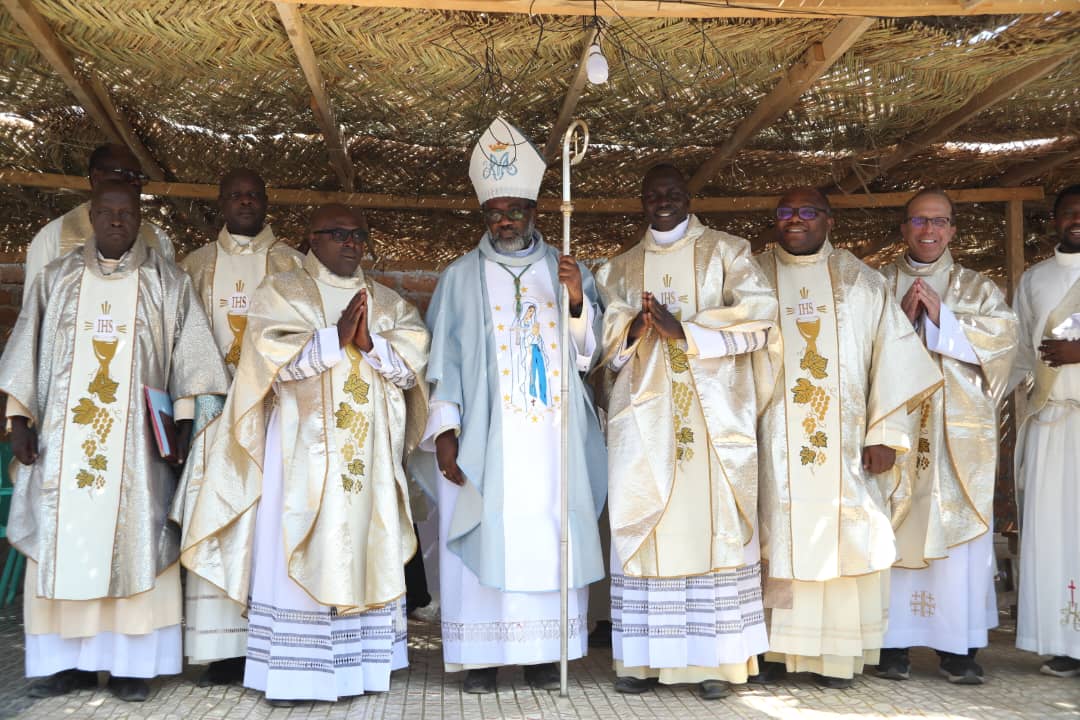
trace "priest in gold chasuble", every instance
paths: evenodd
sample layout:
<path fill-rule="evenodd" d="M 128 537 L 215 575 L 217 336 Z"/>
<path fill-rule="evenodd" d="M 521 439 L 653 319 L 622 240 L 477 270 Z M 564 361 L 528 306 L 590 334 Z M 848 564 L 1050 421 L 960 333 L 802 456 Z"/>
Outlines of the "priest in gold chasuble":
<path fill-rule="evenodd" d="M 998 406 L 1008 383 L 1017 347 L 1017 319 L 998 287 L 987 277 L 954 262 L 947 246 L 957 231 L 952 201 L 942 190 L 921 190 L 907 204 L 901 232 L 907 246 L 906 254 L 882 269 L 888 286 L 945 377 L 943 390 L 929 397 L 918 411 L 916 447 L 899 461 L 902 490 L 894 495 L 894 519 L 899 557 L 892 570 L 889 626 L 878 668 L 878 676 L 901 680 L 909 676 L 908 648 L 925 645 L 938 651 L 941 672 L 951 683 L 980 684 L 984 674 L 974 658 L 977 649 L 988 644 L 988 630 L 997 626 L 997 603 L 994 589 L 993 506 L 998 444 Z"/>
<path fill-rule="evenodd" d="M 641 693 L 656 683 L 700 683 L 703 697 L 716 700 L 730 692 L 729 683 L 743 683 L 757 671 L 756 656 L 768 648 L 761 594 L 761 569 L 757 533 L 757 420 L 772 395 L 781 353 L 775 295 L 751 257 L 746 240 L 707 228 L 689 210 L 690 195 L 683 174 L 666 163 L 649 169 L 642 184 L 642 204 L 649 227 L 642 242 L 599 268 L 597 280 L 605 306 L 603 348 L 608 401 L 609 514 L 612 534 L 612 641 L 618 692 Z"/>
<path fill-rule="evenodd" d="M 241 605 L 250 601 L 245 686 L 264 692 L 270 702 L 324 700 L 388 690 L 391 670 L 407 666 L 403 567 L 416 550 L 403 461 L 418 441 L 426 416 L 426 385 L 418 382 L 426 368 L 429 335 L 416 309 L 393 291 L 366 278 L 359 264 L 368 234 L 366 219 L 341 206 L 326 206 L 313 213 L 308 238 L 311 249 L 300 268 L 267 276 L 252 298 L 239 363 L 229 397 L 210 437 L 203 465 L 193 464 L 189 472 L 200 489 L 190 513 L 182 556 L 185 566 Z"/>
<path fill-rule="evenodd" d="M 940 373 L 880 276 L 846 251 L 833 248 L 826 236 L 834 220 L 826 197 L 814 188 L 800 188 L 785 193 L 776 209 L 779 244 L 756 259 L 776 292 L 784 344 L 783 369 L 772 401 L 762 418 L 759 434 L 761 472 L 760 495 L 761 538 L 766 567 L 765 598 L 771 652 L 758 680 L 768 680 L 787 670 L 813 672 L 826 687 L 847 687 L 866 662 L 876 664 L 888 618 L 889 568 L 897 558 L 892 523 L 892 498 L 899 484 L 895 455 L 914 449 L 910 414 L 942 384 Z"/>
<path fill-rule="evenodd" d="M 106 181 L 94 185 L 90 211 L 94 233 L 83 245 L 51 264 L 36 278 L 0 362 L 0 390 L 7 394 L 13 446 L 18 460 L 8 536 L 13 545 L 29 558 L 25 590 L 26 674 L 45 677 L 30 688 L 35 696 L 55 695 L 96 683 L 96 671 L 111 672 L 110 687 L 123 700 L 144 700 L 149 690 L 143 678 L 181 672 L 181 607 L 178 528 L 166 519 L 176 486 L 176 475 L 159 454 L 147 409 L 144 386 L 166 391 L 175 403 L 180 461 L 186 449 L 192 423 L 181 407 L 198 396 L 226 393 L 229 379 L 218 355 L 205 353 L 213 341 L 207 319 L 188 276 L 145 244 L 138 232 L 140 217 L 137 189 L 126 183 Z"/>
<path fill-rule="evenodd" d="M 251 169 L 234 169 L 220 180 L 218 204 L 225 223 L 216 240 L 190 253 L 179 264 L 191 277 L 211 324 L 215 339 L 231 376 L 238 362 L 251 297 L 266 275 L 298 269 L 304 257 L 286 243 L 276 238 L 270 225 L 266 224 L 267 198 L 264 180 Z M 231 601 L 220 591 L 194 573 L 188 573 L 185 589 L 185 655 L 192 664 L 210 663 L 199 684 L 228 684 L 242 679 L 247 643 L 247 622 L 245 606 Z M 185 509 L 197 494 L 198 487 L 182 486 L 183 495 L 174 508 L 174 515 L 182 522 Z M 200 438 L 193 447 L 194 454 L 203 450 L 205 438 Z"/>

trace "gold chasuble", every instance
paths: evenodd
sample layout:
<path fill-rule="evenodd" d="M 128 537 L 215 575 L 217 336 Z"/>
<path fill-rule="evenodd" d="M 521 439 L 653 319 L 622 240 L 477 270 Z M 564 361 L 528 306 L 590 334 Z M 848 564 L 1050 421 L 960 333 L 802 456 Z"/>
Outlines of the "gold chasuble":
<path fill-rule="evenodd" d="M 890 503 L 899 481 L 898 469 L 872 477 L 862 466 L 863 447 L 882 443 L 904 453 L 912 447 L 910 414 L 941 385 L 941 375 L 880 276 L 845 250 L 834 250 L 828 241 L 814 255 L 794 256 L 776 246 L 758 259 L 763 271 L 776 289 L 784 346 L 784 368 L 772 402 L 763 415 L 759 435 L 761 459 L 761 539 L 768 570 L 765 605 L 770 608 L 770 646 L 787 662 L 788 670 L 813 672 L 836 677 L 851 677 L 865 662 L 876 662 L 887 615 L 888 569 L 896 558 Z"/>
<path fill-rule="evenodd" d="M 149 253 L 141 236 L 109 276 L 100 270 L 96 244 L 91 236 L 81 249 L 50 265 L 22 311 L 0 363 L 0 388 L 28 415 L 38 431 L 40 457 L 31 467 L 15 463 L 15 489 L 8 532 L 11 543 L 37 564 L 32 594 L 48 600 L 89 600 L 130 597 L 151 590 L 179 556 L 179 530 L 165 519 L 177 483 L 174 474 L 158 454 L 147 414 L 143 385 L 166 389 L 174 400 L 208 394 L 224 394 L 229 383 L 224 368 L 216 356 L 207 358 L 205 348 L 212 339 L 205 314 L 187 276 L 157 253 Z"/>
<path fill-rule="evenodd" d="M 949 548 L 968 542 L 991 530 L 998 449 L 997 407 L 1005 391 L 1017 348 L 1018 321 L 998 287 L 989 278 L 955 264 L 948 249 L 935 263 L 915 268 L 903 257 L 881 269 L 895 298 L 903 297 L 917 278 L 922 278 L 941 296 L 942 302 L 953 314 L 978 360 L 976 365 L 937 352 L 932 355 L 944 378 L 944 390 L 925 400 L 919 410 L 917 448 L 902 459 L 903 480 L 893 499 L 900 568 L 920 568 L 949 555 Z"/>
<path fill-rule="evenodd" d="M 238 362 L 251 296 L 266 275 L 296 269 L 302 262 L 303 256 L 284 242 L 276 239 L 270 225 L 265 225 L 260 232 L 246 244 L 241 244 L 223 226 L 216 241 L 202 247 L 187 255 L 179 264 L 190 276 L 209 316 L 214 335 L 230 373 L 234 373 Z"/>
<path fill-rule="evenodd" d="M 416 309 L 390 289 L 365 279 L 359 267 L 352 278 L 336 277 L 309 252 L 300 269 L 268 276 L 251 300 L 241 356 L 233 386 L 203 462 L 191 465 L 189 481 L 203 485 L 191 512 L 182 557 L 184 565 L 240 603 L 246 603 L 250 585 L 256 513 L 261 490 L 266 431 L 272 403 L 281 420 L 284 467 L 283 542 L 288 573 L 317 603 L 337 608 L 339 613 L 360 612 L 387 604 L 405 593 L 402 567 L 416 550 L 403 461 L 420 440 L 427 414 L 427 385 L 421 382 L 405 392 L 378 373 L 352 347 L 332 370 L 302 380 L 275 382 L 281 372 L 323 328 L 332 327 L 351 298 L 361 288 L 367 287 L 370 332 L 385 339 L 418 379 L 424 376 L 430 337 Z"/>
<path fill-rule="evenodd" d="M 685 236 L 667 246 L 658 245 L 649 231 L 641 243 L 602 266 L 596 276 L 605 306 L 602 368 L 608 385 L 609 505 L 612 539 L 626 576 L 677 577 L 699 575 L 744 564 L 744 548 L 754 533 L 758 482 L 756 428 L 759 412 L 771 397 L 780 355 L 780 337 L 775 330 L 776 304 L 772 292 L 752 260 L 746 240 L 706 228 L 692 215 Z M 641 305 L 641 293 L 647 289 L 684 323 L 708 330 L 748 333 L 773 328 L 763 351 L 701 359 L 693 342 L 664 341 L 652 332 L 640 337 L 632 356 L 616 377 L 608 364 L 625 349 L 629 328 Z"/>

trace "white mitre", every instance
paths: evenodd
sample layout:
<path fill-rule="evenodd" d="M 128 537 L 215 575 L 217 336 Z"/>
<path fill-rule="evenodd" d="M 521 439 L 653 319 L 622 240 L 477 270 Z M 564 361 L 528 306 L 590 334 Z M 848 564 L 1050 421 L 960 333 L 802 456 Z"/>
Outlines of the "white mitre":
<path fill-rule="evenodd" d="M 481 205 L 492 198 L 503 197 L 525 198 L 533 201 L 537 199 L 539 190 L 546 167 L 543 157 L 533 144 L 515 127 L 501 118 L 496 118 L 481 136 L 472 153 L 469 174 Z"/>

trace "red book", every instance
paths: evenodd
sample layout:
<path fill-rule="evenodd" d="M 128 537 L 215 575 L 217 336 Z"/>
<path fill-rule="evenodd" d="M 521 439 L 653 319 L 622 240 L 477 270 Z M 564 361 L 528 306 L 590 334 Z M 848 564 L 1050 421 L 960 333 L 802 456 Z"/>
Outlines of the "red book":
<path fill-rule="evenodd" d="M 144 386 L 144 393 L 150 418 L 150 422 L 153 429 L 159 452 L 162 458 L 173 463 L 177 457 L 177 436 L 173 413 L 173 407 L 170 395 L 162 390 Z"/>

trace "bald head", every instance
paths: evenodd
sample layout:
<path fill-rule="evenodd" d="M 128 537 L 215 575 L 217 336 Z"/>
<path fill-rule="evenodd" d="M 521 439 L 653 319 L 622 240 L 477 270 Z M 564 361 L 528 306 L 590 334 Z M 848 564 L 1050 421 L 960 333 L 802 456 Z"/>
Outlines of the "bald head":
<path fill-rule="evenodd" d="M 130 249 L 136 239 L 140 222 L 139 194 L 137 189 L 128 183 L 114 180 L 107 180 L 93 184 L 90 205 L 90 216 L 98 251 L 106 258 L 117 259 Z"/>
<path fill-rule="evenodd" d="M 311 250 L 323 265 L 334 274 L 345 277 L 350 277 L 354 275 L 362 257 L 368 237 L 368 224 L 363 215 L 344 205 L 332 204 L 316 208 L 310 217 L 308 239 Z"/>

